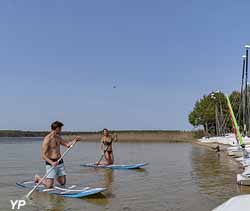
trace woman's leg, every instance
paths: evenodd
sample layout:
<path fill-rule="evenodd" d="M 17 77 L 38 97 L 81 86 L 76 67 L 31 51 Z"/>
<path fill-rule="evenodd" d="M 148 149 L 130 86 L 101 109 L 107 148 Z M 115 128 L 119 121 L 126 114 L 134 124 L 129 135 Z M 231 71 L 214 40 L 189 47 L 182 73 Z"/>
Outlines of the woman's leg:
<path fill-rule="evenodd" d="M 108 152 L 105 152 L 104 155 L 104 161 L 101 160 L 98 164 L 99 165 L 108 165 L 109 164 L 108 161 Z"/>
<path fill-rule="evenodd" d="M 112 150 L 111 156 L 112 164 L 114 163 L 114 155 Z"/>
<path fill-rule="evenodd" d="M 106 165 L 109 165 L 110 163 L 110 156 L 108 150 L 105 154 Z"/>
<path fill-rule="evenodd" d="M 113 163 L 113 153 L 111 152 L 107 152 L 108 156 L 107 154 L 107 161 L 109 165 L 112 165 Z"/>

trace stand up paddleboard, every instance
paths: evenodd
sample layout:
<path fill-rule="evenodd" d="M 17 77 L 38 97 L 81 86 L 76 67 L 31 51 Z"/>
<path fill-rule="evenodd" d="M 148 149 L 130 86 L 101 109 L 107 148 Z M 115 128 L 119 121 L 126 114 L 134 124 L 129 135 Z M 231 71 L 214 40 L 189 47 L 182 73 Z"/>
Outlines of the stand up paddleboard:
<path fill-rule="evenodd" d="M 74 186 L 67 188 L 63 188 L 54 186 L 54 187 L 50 189 L 47 189 L 43 186 L 45 185 L 39 185 L 36 190 L 36 191 L 41 192 L 47 192 L 47 193 L 65 197 L 70 198 L 78 198 L 85 197 L 100 193 L 106 190 L 106 188 L 94 188 L 86 187 L 82 189 L 75 189 L 75 186 Z M 16 183 L 16 184 L 18 187 L 30 189 L 34 188 L 36 185 L 37 184 L 33 182 L 35 181 L 24 181 L 26 182 Z"/>
<path fill-rule="evenodd" d="M 138 169 L 143 167 L 147 165 L 149 163 L 139 163 L 141 164 L 137 164 L 123 165 L 104 165 L 88 164 L 82 164 L 79 166 L 87 167 L 100 168 L 115 169 L 121 169 L 125 170 L 134 169 Z"/>

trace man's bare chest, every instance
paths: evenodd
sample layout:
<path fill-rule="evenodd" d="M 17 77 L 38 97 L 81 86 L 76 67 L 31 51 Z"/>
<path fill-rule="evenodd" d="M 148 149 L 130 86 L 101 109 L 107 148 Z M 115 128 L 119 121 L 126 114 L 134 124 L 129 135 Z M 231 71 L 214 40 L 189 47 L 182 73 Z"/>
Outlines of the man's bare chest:
<path fill-rule="evenodd" d="M 51 139 L 48 144 L 48 147 L 52 149 L 59 148 L 60 146 L 60 140 L 56 139 Z"/>

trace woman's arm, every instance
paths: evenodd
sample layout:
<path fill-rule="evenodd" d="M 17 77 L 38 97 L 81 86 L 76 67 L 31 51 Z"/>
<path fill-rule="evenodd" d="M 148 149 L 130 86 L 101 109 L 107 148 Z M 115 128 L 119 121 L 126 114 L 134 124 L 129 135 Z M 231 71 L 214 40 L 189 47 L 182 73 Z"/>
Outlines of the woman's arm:
<path fill-rule="evenodd" d="M 101 144 L 100 146 L 102 153 L 104 150 L 103 138 L 101 138 Z"/>
<path fill-rule="evenodd" d="M 115 132 L 113 136 L 112 134 L 112 141 L 117 142 L 118 140 L 118 136 Z"/>

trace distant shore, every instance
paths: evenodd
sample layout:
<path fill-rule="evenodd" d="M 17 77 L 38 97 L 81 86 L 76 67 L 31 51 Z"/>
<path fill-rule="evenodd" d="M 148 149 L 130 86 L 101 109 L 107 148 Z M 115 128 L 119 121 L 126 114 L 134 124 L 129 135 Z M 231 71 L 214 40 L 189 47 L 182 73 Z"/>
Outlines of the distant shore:
<path fill-rule="evenodd" d="M 199 136 L 199 132 L 191 131 L 186 131 L 160 130 L 126 130 L 122 131 L 111 131 L 111 133 L 117 133 L 118 135 L 119 141 L 162 141 L 183 142 L 194 141 Z M 0 137 L 43 137 L 48 134 L 48 131 L 27 131 L 7 130 L 0 130 Z M 62 133 L 62 134 L 65 138 L 66 139 L 71 139 L 72 137 L 77 135 L 81 137 L 83 141 L 94 141 L 99 140 L 101 136 L 101 132 L 100 131 L 94 132 L 73 132 L 67 131 Z"/>

